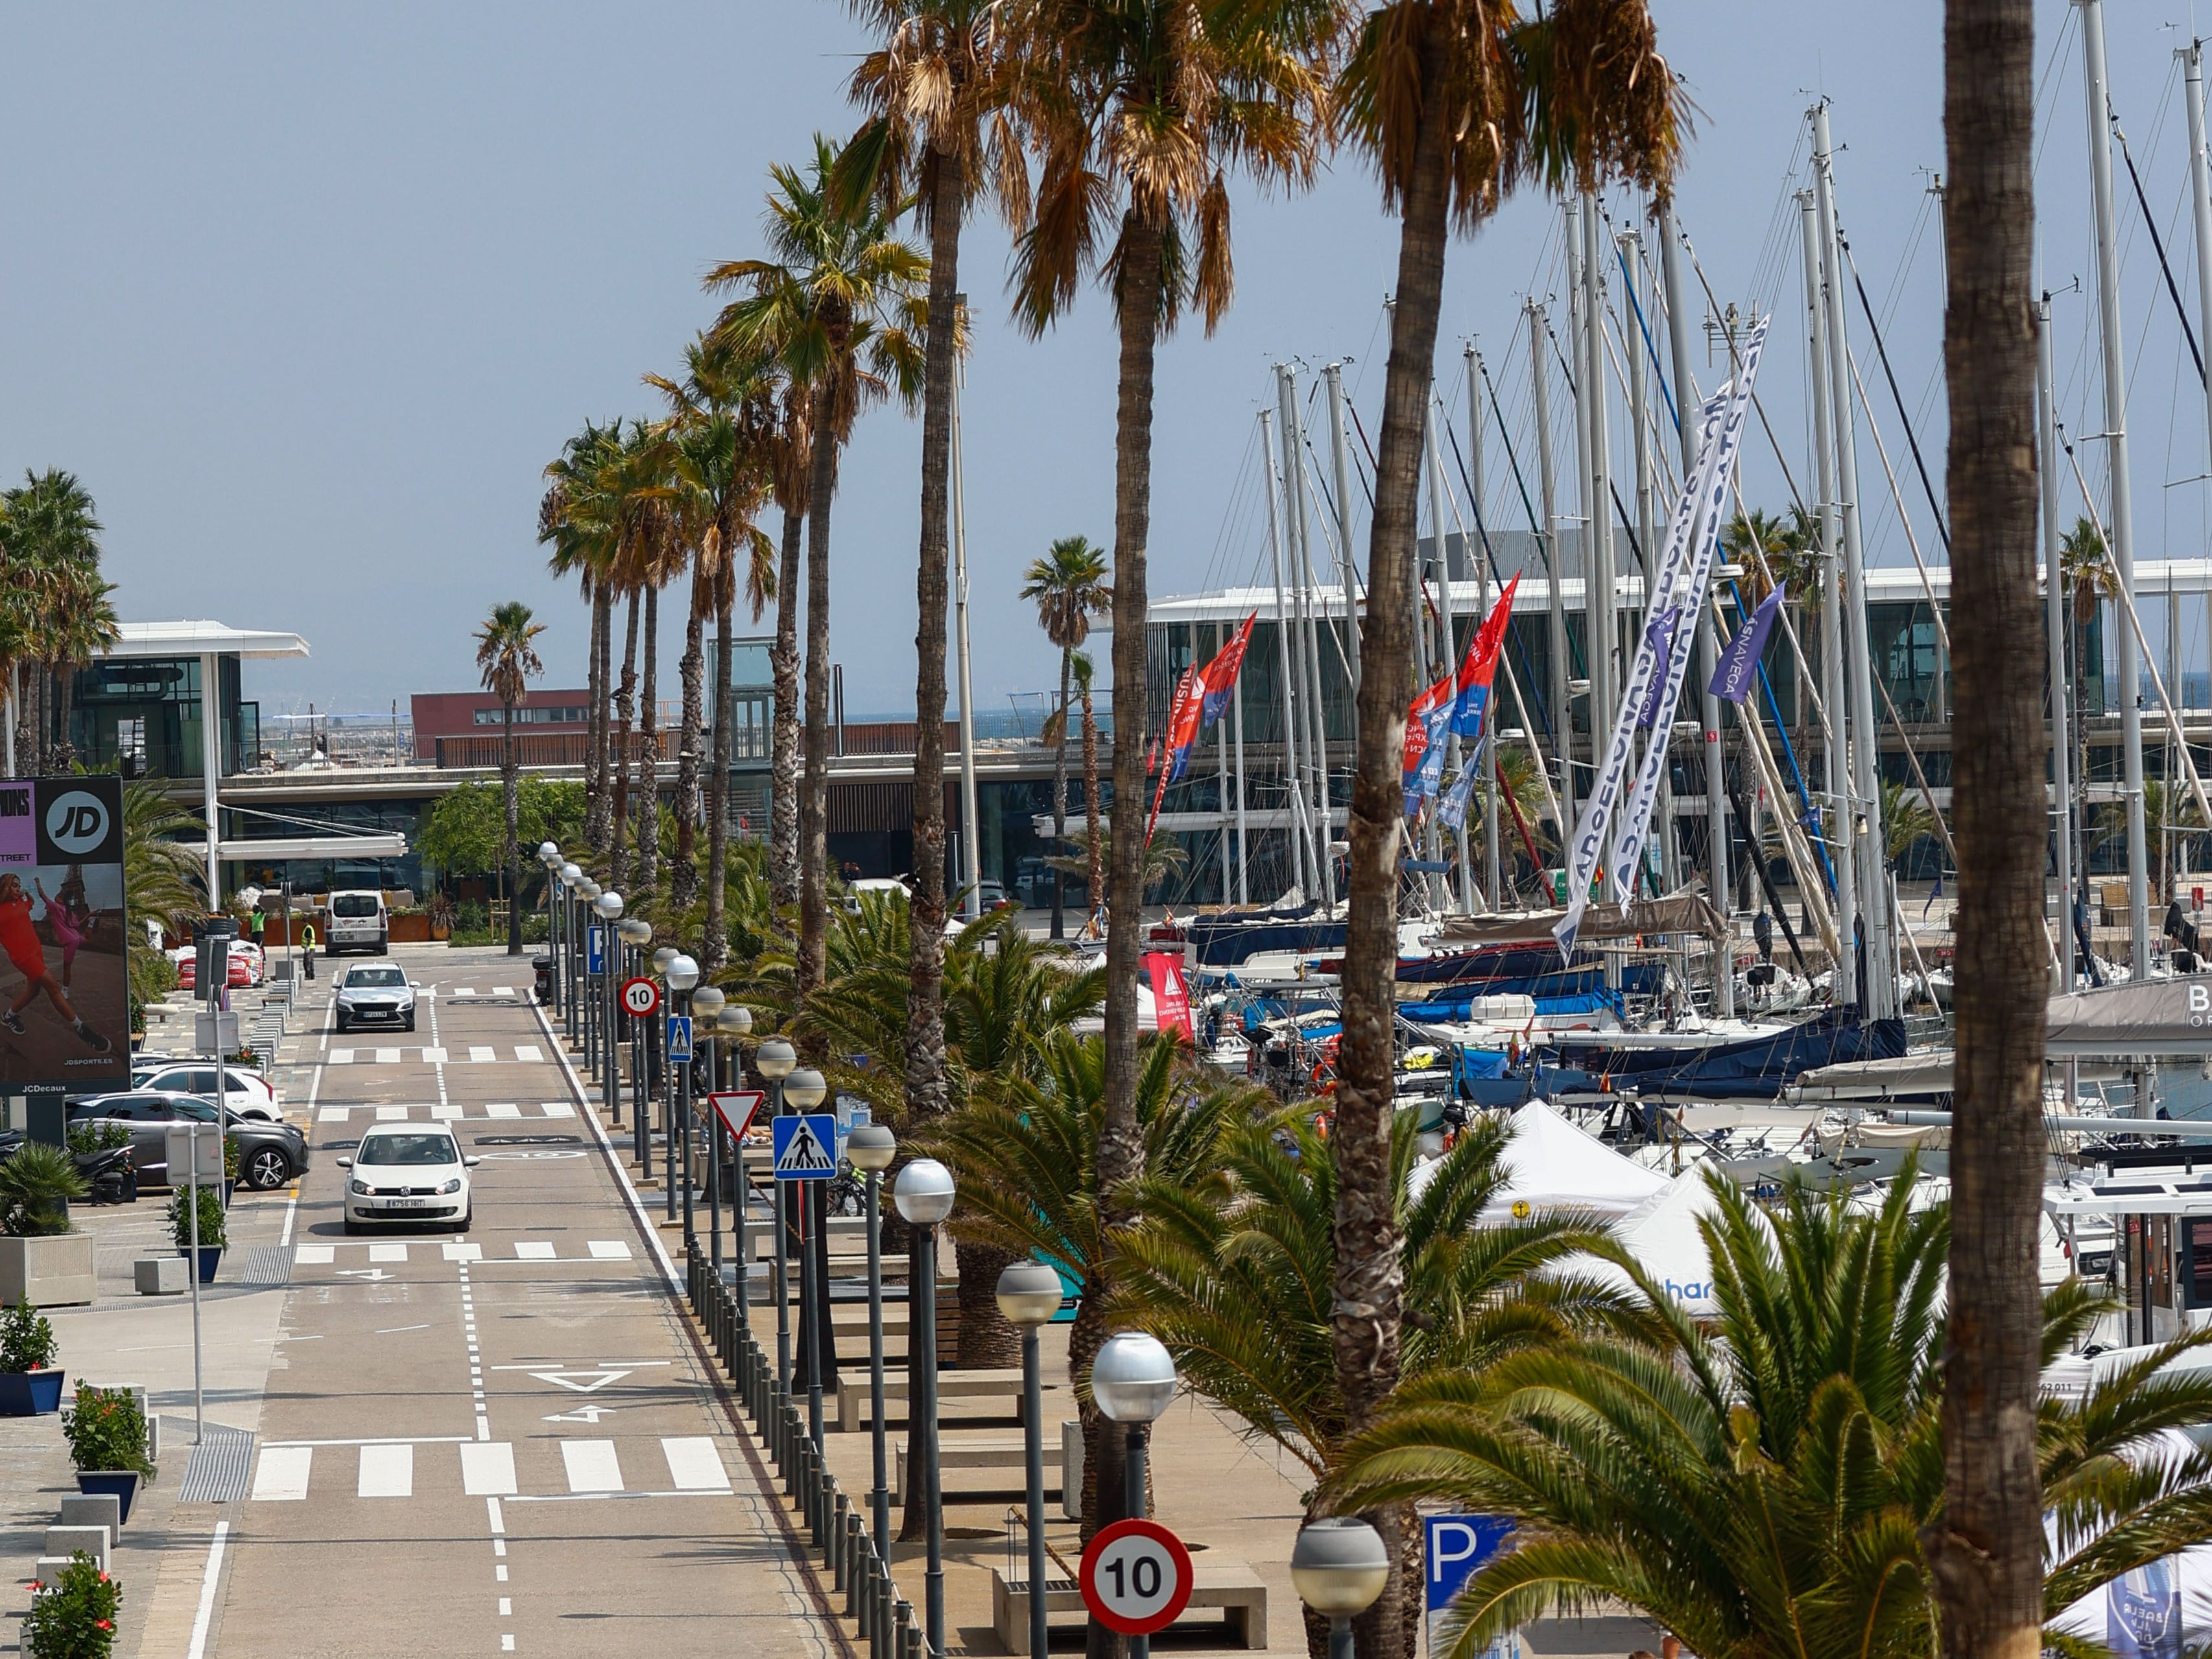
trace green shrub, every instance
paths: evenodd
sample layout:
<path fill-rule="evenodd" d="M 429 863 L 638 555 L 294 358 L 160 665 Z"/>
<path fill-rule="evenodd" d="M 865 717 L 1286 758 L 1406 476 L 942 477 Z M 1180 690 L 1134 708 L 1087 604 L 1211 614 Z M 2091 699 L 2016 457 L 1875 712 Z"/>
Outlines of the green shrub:
<path fill-rule="evenodd" d="M 226 1216 L 219 1191 L 211 1184 L 202 1184 L 198 1190 L 198 1244 L 200 1248 L 220 1248 L 227 1246 Z M 192 1248 L 190 1197 L 191 1187 L 179 1185 L 173 1191 L 167 1214 L 176 1246 L 180 1250 Z"/>
<path fill-rule="evenodd" d="M 0 1233 L 21 1237 L 64 1233 L 71 1230 L 66 1207 L 68 1201 L 85 1198 L 89 1190 L 67 1150 L 40 1142 L 26 1142 L 0 1168 Z"/>
<path fill-rule="evenodd" d="M 21 1650 L 33 1659 L 106 1659 L 112 1653 L 122 1589 L 85 1552 L 78 1550 L 54 1586 L 33 1585 L 31 1608 L 22 1618 Z"/>
<path fill-rule="evenodd" d="M 148 1430 L 145 1417 L 131 1390 L 124 1388 L 101 1388 L 81 1382 L 75 1391 L 73 1408 L 63 1412 L 63 1426 L 75 1468 L 80 1472 L 132 1471 L 150 1475 L 153 1467 L 147 1453 Z"/>
<path fill-rule="evenodd" d="M 110 1118 L 86 1118 L 70 1126 L 67 1132 L 68 1149 L 74 1156 L 88 1156 L 100 1152 L 127 1147 L 131 1144 L 131 1133 L 125 1121 Z"/>
<path fill-rule="evenodd" d="M 58 1353 L 58 1345 L 49 1321 L 27 1299 L 13 1308 L 0 1309 L 0 1372 L 18 1373 L 43 1370 L 52 1365 Z"/>

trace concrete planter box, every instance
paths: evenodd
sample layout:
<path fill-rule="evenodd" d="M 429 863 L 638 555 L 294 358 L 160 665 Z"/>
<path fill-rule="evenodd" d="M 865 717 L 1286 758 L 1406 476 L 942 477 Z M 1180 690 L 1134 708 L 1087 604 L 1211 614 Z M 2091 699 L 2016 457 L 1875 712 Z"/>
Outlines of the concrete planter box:
<path fill-rule="evenodd" d="M 433 939 L 432 927 L 427 913 L 409 914 L 390 913 L 387 917 L 389 942 L 428 942 Z"/>
<path fill-rule="evenodd" d="M 27 1300 L 38 1306 L 90 1304 L 95 1298 L 95 1278 L 93 1235 L 86 1232 L 47 1237 L 0 1238 L 0 1302 L 10 1305 Z"/>

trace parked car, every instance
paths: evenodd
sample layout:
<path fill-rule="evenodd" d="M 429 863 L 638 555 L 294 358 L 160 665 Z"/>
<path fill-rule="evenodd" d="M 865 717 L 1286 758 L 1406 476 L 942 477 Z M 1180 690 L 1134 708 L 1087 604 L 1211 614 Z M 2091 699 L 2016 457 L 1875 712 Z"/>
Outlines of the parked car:
<path fill-rule="evenodd" d="M 328 954 L 334 957 L 345 951 L 357 950 L 381 955 L 388 950 L 389 930 L 386 907 L 382 893 L 377 889 L 335 892 L 329 895 L 325 944 Z"/>
<path fill-rule="evenodd" d="M 260 952 L 248 942 L 233 942 L 227 960 L 227 984 L 229 989 L 246 989 L 261 983 Z M 185 946 L 172 951 L 169 954 L 178 971 L 179 988 L 188 990 L 197 989 L 197 957 L 194 947 Z"/>
<path fill-rule="evenodd" d="M 463 1157 L 451 1132 L 443 1127 L 394 1124 L 374 1128 L 364 1135 L 353 1155 L 337 1159 L 338 1166 L 350 1172 L 345 1188 L 343 1229 L 352 1235 L 369 1223 L 396 1222 L 416 1226 L 434 1222 L 447 1222 L 457 1233 L 467 1232 L 473 1218 L 470 1171 L 481 1161 L 475 1156 Z"/>
<path fill-rule="evenodd" d="M 345 971 L 337 983 L 334 1000 L 335 1031 L 343 1033 L 366 1025 L 382 1025 L 412 1032 L 416 1027 L 416 997 L 404 970 L 394 964 L 357 965 Z"/>
<path fill-rule="evenodd" d="M 191 1095 L 168 1092 L 135 1091 L 70 1102 L 68 1120 L 117 1119 L 130 1124 L 133 1166 L 141 1184 L 168 1185 L 167 1129 L 172 1123 L 191 1120 L 213 1125 L 219 1117 L 213 1104 Z M 311 1159 L 304 1134 L 297 1126 L 230 1117 L 223 1130 L 227 1140 L 236 1146 L 240 1184 L 258 1190 L 271 1190 L 307 1172 Z"/>
<path fill-rule="evenodd" d="M 142 1060 L 131 1069 L 131 1087 L 134 1091 L 189 1093 L 213 1103 L 216 1094 L 216 1067 L 208 1060 L 148 1063 Z M 283 1116 L 276 1088 L 258 1073 L 236 1067 L 223 1068 L 224 1095 L 233 1116 L 246 1119 L 281 1122 Z"/>

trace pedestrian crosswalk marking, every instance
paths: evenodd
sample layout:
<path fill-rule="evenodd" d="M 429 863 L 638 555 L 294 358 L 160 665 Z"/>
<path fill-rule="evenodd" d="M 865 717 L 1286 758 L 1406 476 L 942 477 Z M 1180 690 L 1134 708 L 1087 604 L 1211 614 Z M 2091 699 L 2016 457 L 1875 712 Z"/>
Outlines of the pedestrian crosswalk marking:
<path fill-rule="evenodd" d="M 601 1260 L 631 1260 L 632 1253 L 628 1243 L 619 1240 L 588 1241 L 587 1247 L 592 1258 Z"/>
<path fill-rule="evenodd" d="M 364 1498 L 408 1498 L 413 1494 L 413 1447 L 411 1444 L 380 1445 L 365 1445 L 361 1448 L 356 1495 Z"/>
<path fill-rule="evenodd" d="M 510 1119 L 538 1114 L 547 1119 L 574 1119 L 575 1108 L 567 1102 L 547 1102 L 534 1108 L 507 1102 L 475 1107 L 462 1103 L 445 1102 L 412 1103 L 374 1105 L 322 1105 L 316 1111 L 316 1122 L 344 1124 L 355 1112 L 372 1112 L 379 1122 L 403 1122 L 424 1113 L 433 1121 L 447 1122 L 460 1120 Z"/>
<path fill-rule="evenodd" d="M 368 1262 L 377 1264 L 403 1263 L 411 1260 L 412 1245 L 436 1244 L 444 1262 L 485 1262 L 484 1245 L 477 1240 L 415 1238 L 377 1240 L 348 1240 L 343 1249 L 365 1250 Z M 512 1256 L 496 1256 L 491 1261 L 539 1262 L 605 1262 L 634 1260 L 633 1246 L 626 1240 L 586 1240 L 585 1255 L 563 1256 L 555 1242 L 544 1240 L 516 1240 Z M 293 1261 L 295 1267 L 333 1266 L 341 1245 L 331 1243 L 304 1243 L 293 1247 Z"/>
<path fill-rule="evenodd" d="M 477 1262 L 483 1259 L 482 1245 L 471 1241 L 449 1240 L 444 1242 L 441 1246 L 443 1259 L 447 1262 Z"/>
<path fill-rule="evenodd" d="M 385 1105 L 375 1108 L 378 1121 L 405 1121 L 408 1117 L 408 1108 L 404 1105 Z"/>
<path fill-rule="evenodd" d="M 294 1258 L 295 1265 L 329 1265 L 335 1262 L 335 1246 L 328 1244 L 302 1244 L 295 1247 Z"/>
<path fill-rule="evenodd" d="M 730 1479 L 711 1438 L 707 1437 L 662 1438 L 661 1444 L 674 1487 L 684 1491 L 731 1491 Z"/>
<path fill-rule="evenodd" d="M 563 1440 L 561 1447 L 570 1491 L 574 1492 L 623 1491 L 624 1486 L 615 1445 L 611 1440 Z"/>
<path fill-rule="evenodd" d="M 520 1105 L 514 1104 L 489 1104 L 485 1109 L 487 1117 L 495 1119 L 518 1119 L 521 1115 Z"/>
<path fill-rule="evenodd" d="M 313 1447 L 270 1447 L 262 1451 L 251 1492 L 251 1501 L 299 1501 L 306 1499 L 312 1466 Z"/>
<path fill-rule="evenodd" d="M 575 1115 L 574 1108 L 568 1102 L 544 1102 L 542 1108 L 544 1116 L 549 1118 L 573 1118 Z"/>
<path fill-rule="evenodd" d="M 422 1061 L 427 1063 L 445 1063 L 448 1057 L 447 1050 L 442 1046 L 426 1046 L 422 1051 Z"/>
<path fill-rule="evenodd" d="M 419 1048 L 384 1046 L 364 1050 L 350 1047 L 332 1047 L 324 1057 L 328 1065 L 376 1064 L 387 1065 L 404 1063 L 410 1056 L 427 1064 L 452 1063 L 452 1051 L 444 1045 L 426 1045 Z M 499 1063 L 501 1055 L 496 1045 L 471 1044 L 466 1050 L 469 1063 Z M 517 1044 L 513 1050 L 516 1063 L 544 1063 L 543 1047 L 535 1044 Z"/>
<path fill-rule="evenodd" d="M 451 994 L 457 998 L 470 997 L 474 997 L 477 994 L 473 987 L 458 987 Z"/>
<path fill-rule="evenodd" d="M 371 1244 L 368 1256 L 372 1262 L 404 1262 L 407 1259 L 406 1245 L 403 1243 L 382 1243 Z"/>
<path fill-rule="evenodd" d="M 503 997 L 510 997 L 515 995 L 514 988 L 511 986 L 496 986 L 491 987 L 491 993 L 494 996 Z"/>
<path fill-rule="evenodd" d="M 374 1050 L 375 1063 L 379 1064 L 396 1064 L 400 1063 L 401 1049 L 395 1047 L 387 1048 L 380 1047 Z"/>
<path fill-rule="evenodd" d="M 543 1063 L 543 1054 L 536 1044 L 518 1044 L 515 1050 L 517 1062 L 527 1063 Z"/>
<path fill-rule="evenodd" d="M 349 1065 L 355 1062 L 355 1051 L 349 1048 L 334 1048 L 328 1051 L 327 1063 L 333 1065 Z"/>
<path fill-rule="evenodd" d="M 529 1260 L 556 1260 L 556 1248 L 552 1243 L 542 1241 L 518 1241 L 514 1246 L 516 1259 Z"/>
<path fill-rule="evenodd" d="M 467 1496 L 511 1496 L 518 1492 L 512 1444 L 505 1443 L 465 1443 L 459 1447 L 465 1492 Z"/>
<path fill-rule="evenodd" d="M 462 1106 L 456 1103 L 441 1102 L 430 1105 L 429 1112 L 432 1121 L 450 1122 L 464 1117 Z"/>
<path fill-rule="evenodd" d="M 473 1045 L 469 1050 L 470 1062 L 477 1063 L 489 1063 L 495 1062 L 497 1057 L 495 1049 L 484 1045 Z"/>

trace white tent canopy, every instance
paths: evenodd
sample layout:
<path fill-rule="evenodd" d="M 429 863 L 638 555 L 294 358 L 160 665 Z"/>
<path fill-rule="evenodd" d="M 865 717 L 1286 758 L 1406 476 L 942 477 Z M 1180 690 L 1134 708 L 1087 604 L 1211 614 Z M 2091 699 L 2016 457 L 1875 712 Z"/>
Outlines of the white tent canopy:
<path fill-rule="evenodd" d="M 1536 1099 L 1516 1111 L 1510 1118 L 1511 1137 L 1504 1157 L 1510 1178 L 1480 1220 L 1494 1225 L 1512 1218 L 1518 1206 L 1531 1210 L 1565 1208 L 1585 1208 L 1607 1218 L 1625 1215 L 1668 1184 L 1667 1178 L 1623 1157 L 1576 1125 L 1547 1102 Z M 1423 1168 L 1414 1171 L 1414 1192 L 1426 1184 Z"/>

